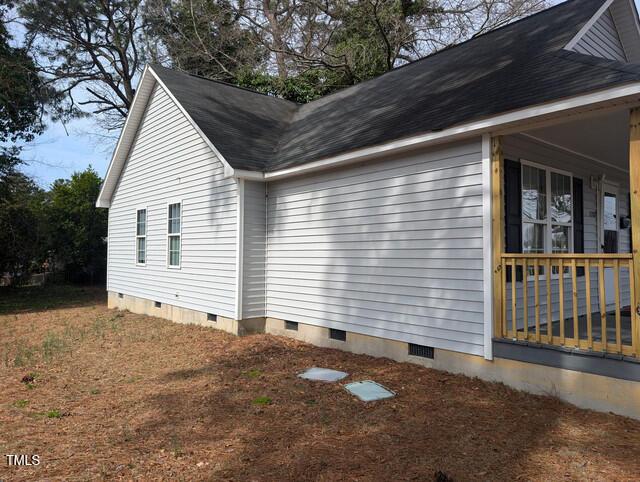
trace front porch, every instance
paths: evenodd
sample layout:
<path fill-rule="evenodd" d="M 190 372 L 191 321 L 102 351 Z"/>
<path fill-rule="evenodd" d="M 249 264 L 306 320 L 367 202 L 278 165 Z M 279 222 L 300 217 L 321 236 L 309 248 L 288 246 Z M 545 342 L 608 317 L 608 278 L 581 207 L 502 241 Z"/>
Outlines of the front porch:
<path fill-rule="evenodd" d="M 541 255 L 523 254 L 515 257 L 511 254 L 503 254 L 500 268 L 503 303 L 498 333 L 500 337 L 515 340 L 630 356 L 640 357 L 638 327 L 631 309 L 635 295 L 633 276 L 633 258 L 631 254 L 583 254 Z M 605 278 L 608 270 L 612 270 L 614 292 L 607 296 L 607 284 Z M 508 282 L 507 278 L 514 279 L 519 273 L 532 273 L 525 282 Z M 557 272 L 549 279 L 540 274 Z M 607 303 L 608 299 L 614 303 Z"/>
<path fill-rule="evenodd" d="M 633 230 L 631 226 L 640 226 L 640 110 L 627 108 L 599 113 L 525 131 L 507 133 L 491 138 L 494 341 L 540 348 L 548 347 L 581 354 L 640 361 L 639 282 L 640 261 L 636 247 L 640 245 L 640 229 Z"/>

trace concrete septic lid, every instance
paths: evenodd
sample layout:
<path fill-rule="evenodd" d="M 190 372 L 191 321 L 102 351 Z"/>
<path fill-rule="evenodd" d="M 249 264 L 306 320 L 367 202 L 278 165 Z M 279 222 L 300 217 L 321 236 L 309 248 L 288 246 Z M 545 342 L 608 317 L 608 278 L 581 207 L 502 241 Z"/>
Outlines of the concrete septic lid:
<path fill-rule="evenodd" d="M 346 372 L 323 368 L 313 367 L 298 375 L 298 377 L 305 379 L 317 381 L 332 382 L 336 382 L 348 376 Z"/>
<path fill-rule="evenodd" d="M 363 381 L 355 382 L 345 385 L 345 389 L 347 390 L 361 400 L 366 402 L 379 400 L 394 397 L 396 394 L 383 386 L 371 380 L 367 380 Z"/>

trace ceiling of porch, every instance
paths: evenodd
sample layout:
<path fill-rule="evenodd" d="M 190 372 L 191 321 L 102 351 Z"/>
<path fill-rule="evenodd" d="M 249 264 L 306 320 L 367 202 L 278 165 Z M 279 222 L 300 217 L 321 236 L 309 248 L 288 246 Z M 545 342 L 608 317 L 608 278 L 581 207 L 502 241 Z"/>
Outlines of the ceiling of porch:
<path fill-rule="evenodd" d="M 603 166 L 610 165 L 628 172 L 629 132 L 629 109 L 623 109 L 592 116 L 578 120 L 537 129 L 526 131 L 526 134 L 548 143 L 561 147 L 601 162 Z"/>

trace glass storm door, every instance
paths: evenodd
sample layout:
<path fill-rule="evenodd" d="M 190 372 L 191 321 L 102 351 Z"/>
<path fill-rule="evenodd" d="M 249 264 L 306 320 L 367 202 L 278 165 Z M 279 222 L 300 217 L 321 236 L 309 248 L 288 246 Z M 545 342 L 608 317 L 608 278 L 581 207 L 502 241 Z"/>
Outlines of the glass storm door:
<path fill-rule="evenodd" d="M 601 249 L 603 253 L 618 253 L 618 242 L 619 234 L 617 189 L 613 186 L 605 184 L 601 203 L 602 214 L 601 218 L 602 226 L 601 230 L 602 240 Z M 615 304 L 614 279 L 614 273 L 613 268 L 605 268 L 605 275 L 606 305 Z"/>

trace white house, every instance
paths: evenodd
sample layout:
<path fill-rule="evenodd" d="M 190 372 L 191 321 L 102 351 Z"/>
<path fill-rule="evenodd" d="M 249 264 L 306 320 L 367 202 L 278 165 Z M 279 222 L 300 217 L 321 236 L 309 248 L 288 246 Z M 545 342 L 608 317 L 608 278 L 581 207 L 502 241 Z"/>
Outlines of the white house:
<path fill-rule="evenodd" d="M 97 206 L 109 208 L 108 289 L 110 306 L 186 322 L 196 322 L 241 334 L 258 330 L 290 336 L 317 344 L 389 357 L 494 380 L 537 393 L 552 393 L 579 405 L 640 417 L 640 328 L 637 311 L 640 293 L 640 236 L 640 194 L 640 28 L 633 0 L 573 0 L 304 106 L 156 66 L 147 66 L 103 184 Z"/>

